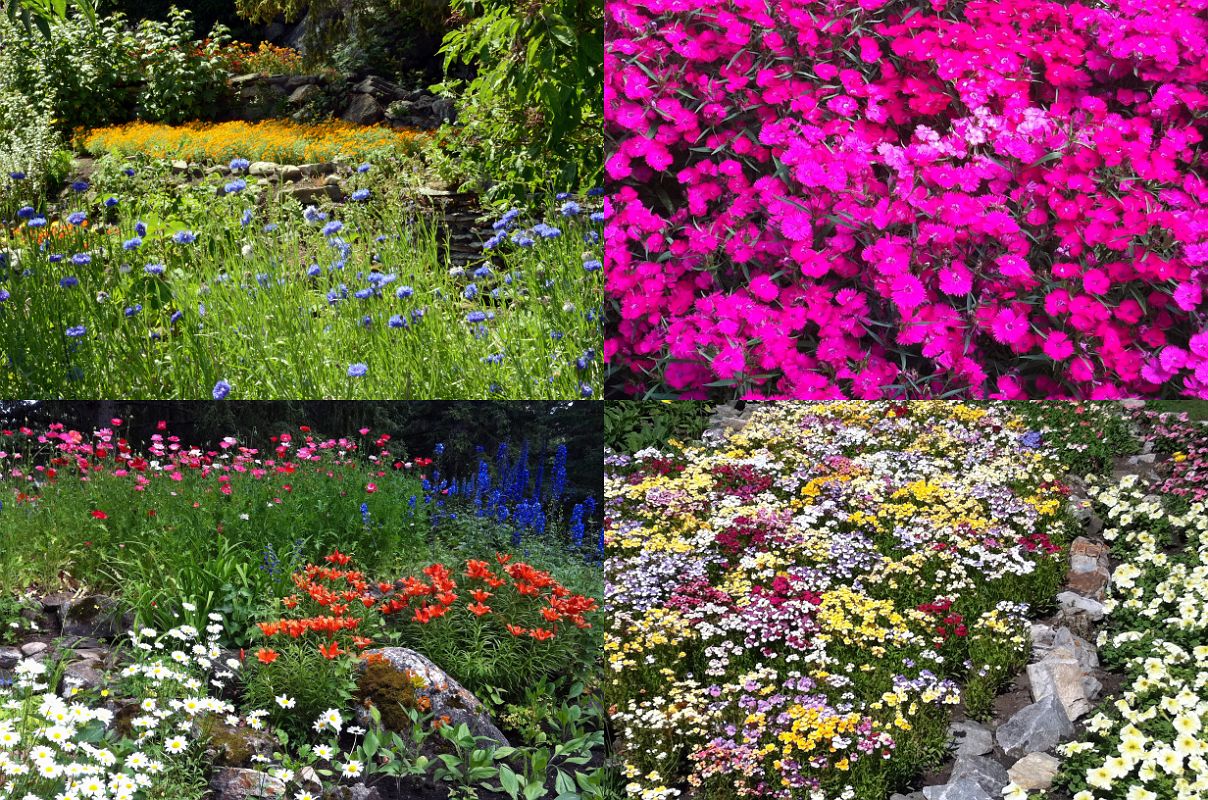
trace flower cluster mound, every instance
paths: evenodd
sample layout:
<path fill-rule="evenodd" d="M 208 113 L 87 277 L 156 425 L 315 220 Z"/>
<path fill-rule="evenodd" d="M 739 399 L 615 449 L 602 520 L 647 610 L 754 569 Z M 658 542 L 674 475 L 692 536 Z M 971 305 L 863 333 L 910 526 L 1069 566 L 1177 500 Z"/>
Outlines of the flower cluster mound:
<path fill-rule="evenodd" d="M 655 389 L 703 399 L 711 389 L 754 398 L 869 399 L 961 393 L 973 398 L 1109 398 L 1157 394 L 1208 397 L 1208 331 L 1205 327 L 1208 225 L 1202 148 L 1208 24 L 1203 0 L 1060 2 L 1052 0 L 876 0 L 766 3 L 645 0 L 609 0 L 605 111 L 609 150 L 608 292 L 615 312 L 605 351 L 632 391 Z"/>
<path fill-rule="evenodd" d="M 672 455 L 645 449 L 632 457 L 610 454 L 606 491 L 607 593 L 607 684 L 629 796 L 649 800 L 684 797 L 839 800 L 883 800 L 945 752 L 951 708 L 961 703 L 968 715 L 987 715 L 999 687 L 1027 661 L 1027 615 L 1050 603 L 1063 578 L 1067 488 L 1052 474 L 1056 467 L 1036 434 L 1002 409 L 947 402 L 900 403 L 761 403 L 742 431 Z"/>

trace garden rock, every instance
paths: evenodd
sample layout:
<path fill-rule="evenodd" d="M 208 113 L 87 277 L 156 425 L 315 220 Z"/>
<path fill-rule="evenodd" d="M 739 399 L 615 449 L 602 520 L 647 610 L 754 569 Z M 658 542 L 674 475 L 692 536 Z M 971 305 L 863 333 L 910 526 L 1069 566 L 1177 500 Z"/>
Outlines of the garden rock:
<path fill-rule="evenodd" d="M 44 642 L 35 641 L 29 642 L 21 646 L 20 650 L 23 655 L 27 657 L 32 657 L 42 653 L 48 649 L 49 645 Z"/>
<path fill-rule="evenodd" d="M 279 779 L 257 771 L 239 768 L 223 768 L 215 772 L 210 785 L 214 793 L 214 800 L 242 800 L 254 798 L 277 798 L 284 797 L 286 792 L 286 784 Z"/>
<path fill-rule="evenodd" d="M 1027 667 L 1033 699 L 1038 701 L 1054 694 L 1061 703 L 1070 721 L 1078 719 L 1090 711 L 1090 704 L 1083 682 L 1084 673 L 1082 667 L 1072 655 L 1068 657 L 1052 653 L 1043 660 Z"/>
<path fill-rule="evenodd" d="M 303 176 L 310 178 L 329 175 L 337 172 L 337 165 L 330 163 L 314 163 L 300 165 L 299 168 Z"/>
<path fill-rule="evenodd" d="M 989 758 L 978 756 L 966 756 L 957 759 L 949 783 L 955 783 L 965 780 L 970 780 L 976 783 L 989 794 L 993 796 L 999 796 L 1003 787 L 1010 783 L 1006 768 L 997 762 Z"/>
<path fill-rule="evenodd" d="M 354 93 L 369 95 L 377 100 L 387 103 L 404 99 L 407 93 L 395 84 L 377 76 L 369 76 L 353 88 Z"/>
<path fill-rule="evenodd" d="M 1073 737 L 1074 727 L 1056 694 L 1045 697 L 1039 701 L 1022 709 L 997 729 L 996 738 L 999 745 L 1008 756 L 1019 758 L 1034 752 L 1044 752 Z"/>
<path fill-rule="evenodd" d="M 59 609 L 62 635 L 66 637 L 84 637 L 100 639 L 114 639 L 130 626 L 129 620 L 123 620 L 117 601 L 103 595 L 93 595 L 65 602 Z"/>
<path fill-rule="evenodd" d="M 1008 772 L 1010 781 L 1029 792 L 1038 791 L 1046 791 L 1051 787 L 1062 763 L 1057 758 L 1041 753 L 1032 753 L 1017 762 Z"/>
<path fill-rule="evenodd" d="M 18 648 L 12 647 L 0 647 L 0 669 L 11 669 L 17 665 L 22 659 L 22 652 Z"/>
<path fill-rule="evenodd" d="M 277 164 L 272 162 L 255 162 L 250 165 L 248 172 L 251 176 L 271 176 L 276 174 L 279 168 Z"/>
<path fill-rule="evenodd" d="M 285 166 L 281 168 L 280 175 L 280 179 L 285 182 L 296 182 L 302 180 L 303 175 L 300 169 L 295 166 Z"/>
<path fill-rule="evenodd" d="M 482 703 L 470 692 L 426 657 L 410 649 L 398 647 L 392 647 L 366 651 L 365 657 L 380 656 L 396 671 L 407 671 L 423 679 L 426 686 L 419 691 L 431 700 L 431 713 L 437 718 L 448 716 L 452 725 L 466 724 L 472 735 L 490 740 L 499 746 L 509 746 L 508 740 L 491 719 Z M 359 670 L 363 678 L 367 663 L 363 658 Z M 371 687 L 369 697 L 373 699 Z"/>
<path fill-rule="evenodd" d="M 294 90 L 288 99 L 289 104 L 297 106 L 304 105 L 322 96 L 323 93 L 321 88 L 314 84 L 305 84 Z"/>
<path fill-rule="evenodd" d="M 350 786 L 343 786 L 337 787 L 324 795 L 324 800 L 382 800 L 382 797 L 376 788 L 369 787 L 362 783 L 360 783 Z"/>
<path fill-rule="evenodd" d="M 997 796 L 987 792 L 982 786 L 975 781 L 968 779 L 962 779 L 943 786 L 927 787 L 922 791 L 926 800 L 1000 800 Z"/>
<path fill-rule="evenodd" d="M 322 186 L 292 186 L 286 189 L 285 192 L 304 206 L 311 205 L 317 205 L 325 199 L 337 200 L 340 196 L 338 187 Z"/>
<path fill-rule="evenodd" d="M 993 736 L 989 729 L 978 723 L 970 721 L 954 722 L 950 727 L 950 733 L 956 740 L 957 745 L 956 754 L 958 758 L 962 756 L 983 756 L 991 752 L 993 748 Z"/>
<path fill-rule="evenodd" d="M 371 125 L 383 121 L 385 113 L 384 109 L 373 96 L 365 94 L 357 94 L 341 117 L 346 121 L 361 125 Z"/>
<path fill-rule="evenodd" d="M 1063 614 L 1070 617 L 1075 617 L 1082 613 L 1094 622 L 1101 621 L 1105 614 L 1105 608 L 1101 603 L 1093 599 L 1084 597 L 1074 592 L 1066 591 L 1057 595 L 1057 601 Z"/>
<path fill-rule="evenodd" d="M 1067 577 L 1067 586 L 1076 593 L 1099 600 L 1103 598 L 1110 580 L 1109 563 L 1106 545 L 1093 542 L 1083 537 L 1078 537 L 1071 546 L 1071 564 Z"/>
<path fill-rule="evenodd" d="M 238 767 L 252 764 L 255 757 L 271 758 L 277 746 L 276 740 L 270 735 L 262 731 L 256 731 L 244 726 L 231 726 L 219 716 L 211 714 L 193 721 L 191 732 L 195 738 L 203 739 L 207 742 L 206 757 L 217 767 Z"/>
<path fill-rule="evenodd" d="M 107 682 L 107 673 L 103 670 L 101 662 L 93 660 L 77 661 L 66 666 L 63 672 L 63 682 L 60 693 L 66 696 L 70 696 L 73 689 L 88 691 L 100 688 Z"/>

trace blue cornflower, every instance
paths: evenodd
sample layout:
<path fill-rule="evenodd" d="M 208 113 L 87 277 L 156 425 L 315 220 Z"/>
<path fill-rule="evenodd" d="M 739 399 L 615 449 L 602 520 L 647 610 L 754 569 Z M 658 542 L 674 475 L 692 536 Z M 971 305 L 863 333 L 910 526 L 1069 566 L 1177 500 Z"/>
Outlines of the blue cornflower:
<path fill-rule="evenodd" d="M 87 214 L 84 212 L 74 212 L 67 217 L 67 222 L 72 225 L 77 226 L 82 225 L 87 219 Z"/>
<path fill-rule="evenodd" d="M 278 229 L 278 225 L 274 223 L 269 223 L 264 225 L 262 229 L 263 233 L 270 233 L 274 232 Z"/>
<path fill-rule="evenodd" d="M 587 195 L 590 197 L 602 196 L 604 193 L 604 187 L 595 187 L 587 192 Z"/>
<path fill-rule="evenodd" d="M 136 314 L 142 310 L 143 306 L 140 304 L 136 304 L 136 305 L 124 308 L 124 313 L 127 318 L 132 317 Z"/>
<path fill-rule="evenodd" d="M 309 223 L 316 223 L 327 219 L 327 214 L 318 210 L 315 206 L 307 206 L 303 213 L 304 219 Z"/>
<path fill-rule="evenodd" d="M 147 228 L 145 223 L 141 221 L 137 221 L 135 227 L 136 234 L 140 237 L 145 237 L 147 233 Z"/>
<path fill-rule="evenodd" d="M 245 227 L 250 224 L 253 219 L 253 211 L 249 209 L 243 211 L 241 218 L 241 226 Z"/>
<path fill-rule="evenodd" d="M 560 201 L 565 200 L 571 197 L 571 193 L 567 192 L 560 192 L 556 194 L 555 199 Z"/>
<path fill-rule="evenodd" d="M 0 302 L 5 302 L 10 299 L 11 295 L 9 291 L 4 289 L 0 289 Z"/>
<path fill-rule="evenodd" d="M 162 275 L 165 270 L 165 265 L 156 263 L 152 263 L 145 266 L 143 271 L 147 274 L 155 276 Z"/>
<path fill-rule="evenodd" d="M 368 172 L 371 168 L 371 164 L 367 163 L 364 163 L 357 167 L 357 172 L 362 174 Z"/>
<path fill-rule="evenodd" d="M 581 206 L 576 202 L 572 200 L 565 202 L 561 208 L 561 214 L 566 217 L 578 216 L 581 212 Z"/>
<path fill-rule="evenodd" d="M 231 391 L 232 387 L 230 383 L 224 379 L 217 382 L 213 388 L 212 393 L 213 400 L 225 400 Z"/>
<path fill-rule="evenodd" d="M 18 217 L 21 219 L 27 220 L 33 217 L 36 212 L 34 208 L 30 206 L 25 206 L 18 210 Z"/>
<path fill-rule="evenodd" d="M 542 223 L 538 223 L 532 230 L 543 238 L 557 238 L 561 236 L 561 231 L 559 228 Z"/>
<path fill-rule="evenodd" d="M 476 279 L 484 279 L 488 277 L 493 273 L 489 265 L 483 265 L 475 270 L 472 274 Z"/>
<path fill-rule="evenodd" d="M 478 295 L 478 289 L 475 284 L 471 283 L 463 291 L 463 297 L 468 300 L 474 300 Z"/>
<path fill-rule="evenodd" d="M 529 236 L 521 232 L 518 232 L 512 236 L 512 242 L 521 247 L 527 248 L 531 247 L 535 244 L 535 240 Z"/>
<path fill-rule="evenodd" d="M 368 315 L 362 317 L 361 322 L 362 327 L 368 328 L 372 327 L 373 321 L 372 317 Z"/>
<path fill-rule="evenodd" d="M 142 245 L 143 241 L 140 237 L 135 237 L 123 242 L 123 249 L 128 251 L 136 249 Z"/>
<path fill-rule="evenodd" d="M 414 293 L 413 287 L 406 285 L 402 285 L 397 288 L 395 295 L 399 299 L 403 299 L 410 298 Z"/>
<path fill-rule="evenodd" d="M 580 386 L 580 393 L 581 397 L 586 399 L 591 397 L 593 393 L 592 387 L 586 383 L 582 383 Z"/>
<path fill-rule="evenodd" d="M 78 266 L 83 266 L 91 263 L 91 255 L 84 253 L 80 253 L 72 256 L 71 259 L 72 263 Z"/>
<path fill-rule="evenodd" d="M 349 366 L 347 372 L 348 377 L 353 378 L 363 377 L 367 373 L 368 369 L 367 365 L 363 363 L 354 363 Z"/>
<path fill-rule="evenodd" d="M 240 158 L 236 158 L 230 162 L 229 167 L 232 171 L 236 171 L 247 170 L 250 166 L 250 162 L 246 159 Z"/>
<path fill-rule="evenodd" d="M 59 263 L 63 261 L 64 256 L 60 254 L 51 254 L 49 258 L 50 263 Z"/>
<path fill-rule="evenodd" d="M 177 233 L 173 236 L 173 241 L 179 244 L 190 244 L 195 242 L 197 237 L 193 232 L 185 230 Z"/>
<path fill-rule="evenodd" d="M 310 265 L 306 273 L 308 277 L 315 278 L 321 276 L 322 272 L 322 268 L 317 263 Z"/>
<path fill-rule="evenodd" d="M 487 318 L 486 313 L 481 311 L 474 311 L 467 314 L 466 321 L 470 323 L 479 323 L 484 322 Z"/>
<path fill-rule="evenodd" d="M 247 184 L 245 180 L 241 179 L 238 179 L 227 183 L 224 187 L 224 192 L 227 194 L 232 194 L 240 192 L 247 188 Z"/>
<path fill-rule="evenodd" d="M 270 278 L 269 274 L 265 273 L 257 273 L 255 277 L 256 280 L 262 287 L 266 287 L 270 282 Z"/>
<path fill-rule="evenodd" d="M 134 177 L 136 174 L 136 170 L 132 168 L 128 167 L 123 170 L 123 173 L 128 177 Z"/>
<path fill-rule="evenodd" d="M 601 210 L 597 212 L 593 212 L 588 218 L 594 223 L 604 223 L 604 214 Z"/>
<path fill-rule="evenodd" d="M 486 241 L 483 246 L 484 250 L 489 250 L 498 247 L 505 240 L 505 234 L 501 232 Z"/>
<path fill-rule="evenodd" d="M 73 276 L 65 276 L 60 281 L 60 286 L 63 288 L 70 288 L 78 286 L 79 282 L 77 278 Z"/>
<path fill-rule="evenodd" d="M 183 318 L 183 311 L 177 310 L 171 315 L 170 320 L 170 324 L 174 324 Z"/>
<path fill-rule="evenodd" d="M 342 222 L 338 221 L 332 221 L 323 227 L 322 232 L 324 236 L 333 236 L 341 231 L 344 227 Z"/>
<path fill-rule="evenodd" d="M 367 289 L 362 289 L 355 292 L 354 295 L 357 299 L 367 299 L 373 296 L 374 293 L 372 288 L 365 288 Z"/>
<path fill-rule="evenodd" d="M 66 334 L 68 337 L 75 338 L 83 337 L 86 333 L 86 327 L 82 325 L 74 326 L 66 328 Z"/>
<path fill-rule="evenodd" d="M 10 177 L 14 180 L 18 181 L 27 179 L 26 173 L 19 171 L 14 171 L 9 173 Z"/>
<path fill-rule="evenodd" d="M 506 231 L 511 225 L 520 215 L 519 209 L 512 209 L 505 213 L 499 220 L 492 224 L 492 228 L 496 231 Z"/>
<path fill-rule="evenodd" d="M 38 216 L 29 220 L 27 224 L 29 228 L 37 228 L 44 227 L 48 224 L 46 218 Z"/>
<path fill-rule="evenodd" d="M 105 207 L 109 208 L 116 207 L 120 202 L 117 197 L 109 196 L 104 202 Z"/>
<path fill-rule="evenodd" d="M 585 271 L 592 272 L 600 270 L 602 267 L 601 261 L 597 260 L 589 260 L 584 262 L 584 267 Z"/>
<path fill-rule="evenodd" d="M 363 202 L 369 199 L 371 193 L 369 189 L 361 189 L 353 192 L 351 199 L 356 202 Z"/>
<path fill-rule="evenodd" d="M 71 189 L 77 193 L 87 191 L 90 185 L 87 181 L 76 181 L 71 184 Z"/>
<path fill-rule="evenodd" d="M 485 363 L 496 364 L 501 363 L 505 357 L 505 353 L 497 353 L 485 357 L 481 360 Z"/>
<path fill-rule="evenodd" d="M 395 329 L 406 328 L 407 324 L 406 320 L 400 315 L 395 314 L 388 321 L 388 327 Z"/>

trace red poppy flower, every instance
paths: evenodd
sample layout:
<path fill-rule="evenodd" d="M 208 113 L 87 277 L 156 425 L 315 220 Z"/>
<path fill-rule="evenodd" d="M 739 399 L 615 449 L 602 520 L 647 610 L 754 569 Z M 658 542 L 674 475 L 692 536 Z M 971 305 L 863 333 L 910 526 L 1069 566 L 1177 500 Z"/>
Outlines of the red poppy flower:
<path fill-rule="evenodd" d="M 90 512 L 92 517 L 98 520 L 105 520 L 109 517 L 106 513 L 100 510 L 94 510 Z"/>

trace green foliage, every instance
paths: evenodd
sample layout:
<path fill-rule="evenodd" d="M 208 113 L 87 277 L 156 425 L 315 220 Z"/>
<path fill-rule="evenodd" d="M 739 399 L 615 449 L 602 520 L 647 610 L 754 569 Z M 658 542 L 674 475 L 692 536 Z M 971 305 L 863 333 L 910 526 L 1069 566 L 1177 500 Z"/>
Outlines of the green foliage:
<path fill-rule="evenodd" d="M 1010 410 L 1017 415 L 1032 429 L 1044 433 L 1044 448 L 1055 455 L 1068 472 L 1080 476 L 1102 472 L 1110 467 L 1114 458 L 1136 452 L 1139 446 L 1130 426 L 1118 403 L 1107 401 L 1086 402 L 1060 401 L 1009 402 Z"/>
<path fill-rule="evenodd" d="M 347 658 L 327 659 L 312 642 L 297 641 L 273 649 L 279 655 L 271 664 L 263 664 L 249 652 L 244 673 L 244 701 L 248 711 L 265 710 L 272 725 L 286 732 L 292 740 L 303 740 L 309 735 L 311 724 L 327 710 L 348 708 L 356 687 L 353 675 L 355 661 Z M 277 699 L 294 700 L 294 705 L 287 708 Z"/>
<path fill-rule="evenodd" d="M 622 453 L 633 453 L 646 448 L 666 449 L 668 442 L 673 439 L 689 442 L 697 440 L 705 429 L 712 408 L 710 404 L 701 402 L 625 401 L 608 402 L 605 412 L 605 445 L 615 451 Z"/>
<path fill-rule="evenodd" d="M 227 73 L 221 47 L 231 39 L 224 26 L 216 25 L 204 44 L 193 41 L 193 25 L 189 11 L 172 7 L 167 21 L 142 20 L 134 37 L 141 46 L 140 72 L 146 84 L 139 98 L 139 117 L 146 119 L 175 123 L 214 116 L 227 92 Z"/>
<path fill-rule="evenodd" d="M 33 609 L 33 602 L 26 597 L 10 594 L 0 593 L 0 645 L 16 642 L 23 633 L 34 630 L 34 625 L 31 620 L 25 617 L 24 612 Z"/>
<path fill-rule="evenodd" d="M 473 67 L 478 75 L 467 84 L 452 78 L 438 88 L 457 97 L 459 117 L 457 127 L 447 130 L 446 147 L 452 146 L 464 166 L 464 182 L 486 190 L 488 197 L 509 197 L 540 189 L 563 191 L 596 183 L 602 174 L 603 3 L 598 0 L 528 0 L 519 4 L 506 0 L 452 0 L 452 13 L 462 24 L 446 35 L 442 50 L 450 73 L 458 64 Z"/>
<path fill-rule="evenodd" d="M 9 22 L 15 24 L 20 23 L 28 35 L 34 27 L 42 34 L 43 38 L 51 38 L 51 24 L 68 19 L 69 9 L 75 10 L 94 27 L 97 21 L 96 6 L 94 0 L 73 0 L 69 6 L 68 0 L 7 0 L 6 11 Z"/>

